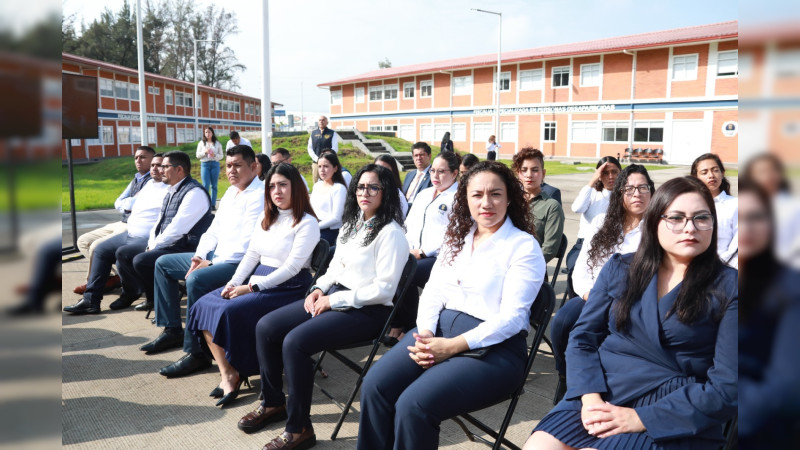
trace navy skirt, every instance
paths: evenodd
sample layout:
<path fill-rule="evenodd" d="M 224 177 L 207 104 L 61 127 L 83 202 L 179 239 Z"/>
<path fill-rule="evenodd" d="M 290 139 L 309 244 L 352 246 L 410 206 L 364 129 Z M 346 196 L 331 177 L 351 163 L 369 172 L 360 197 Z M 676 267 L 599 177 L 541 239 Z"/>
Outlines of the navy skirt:
<path fill-rule="evenodd" d="M 303 269 L 295 276 L 275 287 L 264 291 L 250 293 L 231 299 L 221 297 L 222 287 L 205 295 L 193 304 L 187 328 L 201 344 L 205 352 L 209 353 L 202 331 L 207 330 L 213 335 L 213 342 L 226 350 L 226 359 L 239 373 L 242 378 L 260 374 L 255 342 L 255 327 L 261 317 L 276 309 L 303 298 L 310 285 L 312 277 L 307 269 Z M 265 276 L 277 269 L 272 267 L 260 265 L 256 269 L 254 275 Z"/>
<path fill-rule="evenodd" d="M 565 445 L 577 448 L 591 448 L 600 450 L 619 449 L 718 449 L 723 442 L 699 438 L 685 438 L 663 441 L 656 443 L 646 432 L 638 433 L 625 433 L 604 438 L 600 438 L 590 435 L 582 425 L 580 408 L 582 403 L 578 400 L 564 400 L 541 420 L 534 431 L 543 431 L 553 436 Z M 692 381 L 694 378 L 678 377 L 670 380 L 635 400 L 623 406 L 633 408 L 651 404 Z M 571 408 L 569 404 L 577 406 L 578 410 Z"/>

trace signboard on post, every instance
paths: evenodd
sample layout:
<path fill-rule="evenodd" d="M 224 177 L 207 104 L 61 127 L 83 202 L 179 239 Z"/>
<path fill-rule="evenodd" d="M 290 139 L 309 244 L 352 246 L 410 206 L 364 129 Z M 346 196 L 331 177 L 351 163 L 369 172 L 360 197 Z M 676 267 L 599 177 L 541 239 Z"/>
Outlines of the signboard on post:
<path fill-rule="evenodd" d="M 286 110 L 281 110 L 275 109 L 274 112 L 274 116 L 278 117 L 281 116 L 285 116 L 286 114 Z"/>

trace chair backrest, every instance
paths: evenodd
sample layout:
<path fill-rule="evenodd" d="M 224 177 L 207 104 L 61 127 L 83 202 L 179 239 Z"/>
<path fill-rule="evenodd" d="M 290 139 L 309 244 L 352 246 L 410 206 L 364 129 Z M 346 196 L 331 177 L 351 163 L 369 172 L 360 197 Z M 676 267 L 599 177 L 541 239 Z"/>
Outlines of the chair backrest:
<path fill-rule="evenodd" d="M 554 290 L 555 288 L 556 281 L 560 272 L 561 265 L 564 257 L 567 251 L 568 244 L 568 240 L 565 234 L 562 234 L 562 237 L 558 251 L 556 255 L 557 260 L 555 268 L 552 279 L 549 283 Z"/>
<path fill-rule="evenodd" d="M 555 305 L 555 294 L 552 287 L 547 283 L 543 283 L 531 307 L 529 320 L 534 332 L 534 336 L 524 374 L 527 374 L 530 372 L 535 356 L 538 351 L 539 346 L 545 335 L 545 331 L 551 318 Z"/>
<path fill-rule="evenodd" d="M 317 279 L 326 272 L 330 261 L 329 254 L 330 247 L 328 242 L 321 238 L 313 250 L 310 265 L 311 265 L 311 269 L 314 273 L 311 285 L 313 286 Z"/>
<path fill-rule="evenodd" d="M 393 298 L 393 303 L 396 305 L 403 296 L 410 285 L 415 273 L 417 266 L 417 261 L 413 254 L 409 254 L 409 256 L 399 280 L 398 285 Z"/>

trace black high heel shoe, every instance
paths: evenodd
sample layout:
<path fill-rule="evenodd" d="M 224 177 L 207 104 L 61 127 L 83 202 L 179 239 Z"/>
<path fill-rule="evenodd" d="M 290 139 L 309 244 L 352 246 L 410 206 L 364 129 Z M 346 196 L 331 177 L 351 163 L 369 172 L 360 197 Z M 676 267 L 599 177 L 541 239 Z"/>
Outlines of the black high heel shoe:
<path fill-rule="evenodd" d="M 210 397 L 217 398 L 221 398 L 224 394 L 224 392 L 222 388 L 218 386 L 213 389 L 209 394 Z"/>
<path fill-rule="evenodd" d="M 235 389 L 231 392 L 223 396 L 216 404 L 216 406 L 224 407 L 227 404 L 232 402 L 238 397 L 242 383 L 244 383 L 248 388 L 252 388 L 247 377 L 239 380 L 236 384 Z"/>

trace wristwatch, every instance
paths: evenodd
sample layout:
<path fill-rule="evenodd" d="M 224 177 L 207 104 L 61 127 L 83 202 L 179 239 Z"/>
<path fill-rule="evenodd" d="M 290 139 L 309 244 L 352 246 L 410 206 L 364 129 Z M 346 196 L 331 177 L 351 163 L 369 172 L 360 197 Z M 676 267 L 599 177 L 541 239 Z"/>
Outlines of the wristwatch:
<path fill-rule="evenodd" d="M 250 284 L 250 288 L 252 292 L 259 292 L 261 289 L 259 285 L 255 284 Z"/>

